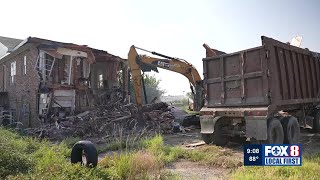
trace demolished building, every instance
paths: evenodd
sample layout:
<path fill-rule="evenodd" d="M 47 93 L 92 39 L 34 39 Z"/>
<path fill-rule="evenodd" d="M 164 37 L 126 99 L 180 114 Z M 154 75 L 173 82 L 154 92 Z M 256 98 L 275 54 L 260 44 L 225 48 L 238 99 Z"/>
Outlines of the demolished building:
<path fill-rule="evenodd" d="M 24 127 L 34 127 L 39 126 L 41 122 L 48 122 L 51 116 L 63 117 L 75 114 L 84 111 L 98 103 L 105 98 L 111 98 L 108 94 L 116 87 L 125 98 L 127 94 L 128 73 L 126 60 L 102 50 L 94 49 L 87 46 L 58 42 L 34 37 L 30 37 L 25 40 L 18 41 L 16 40 L 10 44 L 10 50 L 4 45 L 11 41 L 9 37 L 0 39 L 0 43 L 3 47 L 0 56 L 0 111 L 6 110 L 12 114 L 17 122 L 21 122 Z M 1 42 L 2 39 L 6 39 L 5 43 Z"/>

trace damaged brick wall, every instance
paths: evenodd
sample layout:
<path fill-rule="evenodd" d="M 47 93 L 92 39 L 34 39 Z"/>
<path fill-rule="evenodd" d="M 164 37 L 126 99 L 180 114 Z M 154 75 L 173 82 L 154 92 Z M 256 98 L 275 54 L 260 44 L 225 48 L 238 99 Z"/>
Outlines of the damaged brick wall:
<path fill-rule="evenodd" d="M 39 126 L 40 123 L 38 119 L 37 106 L 37 92 L 39 84 L 39 78 L 34 68 L 37 60 L 38 52 L 37 48 L 33 46 L 29 46 L 27 49 L 22 47 L 19 53 L 17 53 L 12 57 L 2 59 L 0 63 L 0 89 L 4 92 L 8 92 L 9 100 L 9 105 L 11 109 L 15 109 L 16 115 L 16 120 L 22 123 L 24 127 L 34 127 Z M 12 82 L 11 71 L 12 70 L 11 66 L 13 62 L 16 62 L 14 80 Z"/>
<path fill-rule="evenodd" d="M 123 92 L 127 91 L 127 66 L 123 64 L 125 60 L 101 50 L 92 49 L 85 46 L 81 46 L 70 44 L 59 43 L 41 39 L 33 38 L 29 38 L 28 42 L 0 61 L 0 91 L 5 92 L 9 101 L 8 108 L 15 109 L 16 121 L 23 123 L 24 127 L 36 127 L 40 125 L 39 117 L 39 109 L 45 109 L 50 104 L 49 111 L 49 115 L 55 114 L 55 110 L 59 111 L 65 108 L 69 112 L 70 107 L 75 113 L 83 111 L 97 103 L 96 99 L 99 99 L 101 94 L 108 92 L 115 86 L 120 85 L 119 80 L 122 75 L 119 75 L 120 69 L 126 74 L 121 85 L 123 85 Z M 48 90 L 52 90 L 56 101 L 50 101 L 50 98 L 45 98 L 43 93 L 41 99 L 38 94 L 40 79 L 38 72 L 42 74 L 42 89 L 44 93 Z M 70 97 L 64 94 L 60 95 L 55 95 L 59 91 L 65 91 L 71 93 Z M 43 60 L 39 62 L 39 68 L 35 68 L 38 56 Z M 64 102 L 64 105 L 58 105 L 58 100 Z M 54 62 L 54 66 L 51 66 L 49 62 Z M 52 68 L 50 76 L 48 70 Z M 65 100 L 67 96 L 71 100 Z M 100 74 L 102 78 L 99 82 Z M 127 97 L 127 92 L 123 94 Z"/>

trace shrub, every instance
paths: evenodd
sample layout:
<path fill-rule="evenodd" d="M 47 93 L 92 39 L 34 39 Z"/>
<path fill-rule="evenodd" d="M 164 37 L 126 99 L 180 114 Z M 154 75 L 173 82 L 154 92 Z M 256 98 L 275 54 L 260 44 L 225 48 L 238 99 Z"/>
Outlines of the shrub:
<path fill-rule="evenodd" d="M 160 171 L 160 167 L 156 158 L 153 154 L 143 151 L 132 151 L 130 152 L 126 152 L 122 154 L 113 154 L 110 156 L 106 157 L 101 161 L 99 162 L 99 166 L 102 168 L 107 169 L 112 179 L 145 179 L 151 176 L 155 176 Z"/>
<path fill-rule="evenodd" d="M 22 137 L 10 131 L 0 127 L 0 147 L 1 151 L 0 156 L 0 179 L 4 178 L 9 175 L 13 175 L 17 174 L 21 172 L 27 172 L 31 170 L 35 163 L 32 157 L 32 153 L 36 151 L 40 148 L 40 143 L 31 138 L 26 137 Z"/>
<path fill-rule="evenodd" d="M 21 172 L 18 176 L 9 176 L 9 179 L 108 179 L 109 177 L 108 173 L 106 169 L 98 168 L 100 167 L 90 169 L 82 166 L 80 164 L 76 164 L 72 165 L 69 160 L 65 158 L 70 151 L 65 144 L 54 145 L 48 144 L 43 144 L 37 151 L 32 154 L 32 158 L 36 161 L 31 171 L 25 174 L 21 174 L 25 172 Z"/>

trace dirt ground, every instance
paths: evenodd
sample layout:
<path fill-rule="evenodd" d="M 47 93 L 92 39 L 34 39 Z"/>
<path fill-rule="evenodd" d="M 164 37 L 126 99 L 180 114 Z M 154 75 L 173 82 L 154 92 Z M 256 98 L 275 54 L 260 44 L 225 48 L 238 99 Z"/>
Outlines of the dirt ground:
<path fill-rule="evenodd" d="M 204 166 L 197 163 L 186 160 L 181 160 L 171 164 L 166 167 L 166 170 L 176 173 L 184 180 L 204 179 L 205 180 L 224 179 L 228 179 L 231 171 L 229 169 L 209 167 Z M 185 148 L 187 144 L 202 142 L 200 132 L 197 128 L 194 132 L 185 134 L 173 134 L 164 136 L 164 140 L 167 145 L 176 146 L 181 146 Z M 302 150 L 303 155 L 306 155 L 320 152 L 320 134 L 316 134 L 309 132 L 311 130 L 301 129 L 300 142 L 302 144 L 303 152 Z M 229 142 L 225 148 L 231 149 L 235 152 L 235 156 L 238 157 L 243 158 L 243 147 L 244 143 L 235 143 Z M 200 148 L 198 147 L 192 147 L 195 148 Z M 202 146 L 207 146 L 206 144 Z"/>
<path fill-rule="evenodd" d="M 169 171 L 179 175 L 179 177 L 185 180 L 204 179 L 202 180 L 223 179 L 229 179 L 231 171 L 230 169 L 210 167 L 186 160 L 180 160 L 178 161 L 167 165 L 164 171 Z M 167 134 L 163 135 L 164 139 L 164 144 L 172 146 L 179 146 L 183 148 L 190 149 L 198 148 L 210 145 L 204 145 L 196 147 L 185 147 L 189 144 L 192 144 L 202 142 L 201 136 L 199 128 L 191 128 L 192 130 L 185 133 L 181 133 Z M 302 144 L 303 152 L 302 150 L 303 155 L 311 154 L 320 152 L 320 134 L 311 133 L 311 131 L 306 129 L 301 129 L 300 142 Z M 225 148 L 233 151 L 236 158 L 243 158 L 243 146 L 246 142 L 239 142 L 237 143 L 233 142 L 229 142 Z M 182 113 L 178 108 L 174 112 L 176 117 L 179 116 L 183 117 L 186 114 Z M 112 152 L 107 152 L 99 155 L 99 159 L 101 159 L 105 156 L 110 154 Z"/>
<path fill-rule="evenodd" d="M 171 164 L 166 167 L 166 170 L 178 174 L 182 179 L 193 180 L 212 180 L 223 179 L 227 179 L 228 170 L 221 168 L 212 168 L 192 162 L 185 160 L 180 160 Z"/>
<path fill-rule="evenodd" d="M 228 179 L 231 172 L 230 169 L 210 167 L 186 160 L 180 160 L 166 166 L 165 171 L 173 172 L 178 175 L 181 179 L 186 180 L 209 180 L 224 179 Z M 196 147 L 186 147 L 187 145 L 195 143 L 204 142 L 201 140 L 200 129 L 196 129 L 191 132 L 184 134 L 180 133 L 164 135 L 164 141 L 166 145 L 175 146 L 179 146 L 190 150 L 209 145 L 204 145 Z M 320 152 L 320 134 L 314 134 L 307 130 L 301 130 L 300 142 L 303 148 L 303 155 L 311 154 Z M 235 152 L 234 156 L 236 157 L 243 158 L 243 147 L 244 143 L 239 143 L 229 142 L 225 148 L 230 149 Z M 115 152 L 108 152 L 99 154 L 99 160 L 108 155 Z"/>
<path fill-rule="evenodd" d="M 210 180 L 223 179 L 227 179 L 230 173 L 230 169 L 220 168 L 216 168 L 210 167 L 186 160 L 180 160 L 170 164 L 164 170 L 169 171 L 175 173 L 184 180 Z M 203 142 L 201 138 L 200 129 L 197 129 L 193 131 L 186 134 L 176 134 L 164 135 L 164 141 L 166 145 L 175 146 L 180 146 L 184 148 L 192 150 L 192 149 L 201 147 L 209 145 L 205 145 L 194 147 L 186 147 L 187 145 L 196 143 Z M 238 157 L 242 158 L 243 154 L 243 144 L 238 143 L 234 143 L 230 142 L 225 148 L 229 148 L 236 152 L 234 155 Z"/>
<path fill-rule="evenodd" d="M 302 154 L 305 155 L 309 154 L 320 153 L 320 134 L 310 133 L 310 130 L 303 129 L 301 130 L 300 139 L 300 144 L 302 144 Z"/>

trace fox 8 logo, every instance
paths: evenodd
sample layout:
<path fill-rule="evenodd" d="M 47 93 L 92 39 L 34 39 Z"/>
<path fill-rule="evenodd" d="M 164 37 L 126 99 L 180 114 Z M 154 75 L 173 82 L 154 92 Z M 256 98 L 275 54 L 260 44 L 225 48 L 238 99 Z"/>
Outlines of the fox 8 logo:
<path fill-rule="evenodd" d="M 296 157 L 300 156 L 300 146 L 296 145 L 281 145 L 277 146 L 265 146 L 265 156 L 269 156 L 269 158 L 271 153 L 271 156 L 275 156 L 292 157 Z"/>

